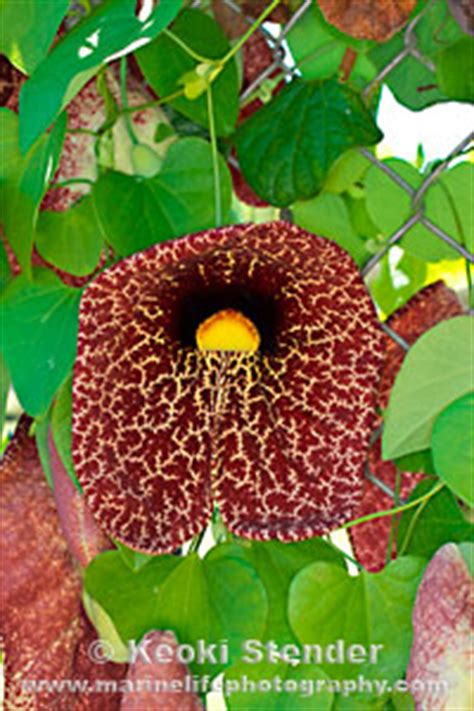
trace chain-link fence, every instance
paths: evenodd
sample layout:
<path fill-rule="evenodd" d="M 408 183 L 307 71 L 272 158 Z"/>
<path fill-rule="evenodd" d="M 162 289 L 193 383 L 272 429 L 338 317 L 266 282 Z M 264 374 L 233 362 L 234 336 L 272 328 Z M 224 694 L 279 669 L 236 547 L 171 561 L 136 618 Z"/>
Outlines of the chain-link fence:
<path fill-rule="evenodd" d="M 399 244 L 404 236 L 417 224 L 422 225 L 466 260 L 467 265 L 474 264 L 474 255 L 455 238 L 426 216 L 424 200 L 428 190 L 457 157 L 466 152 L 474 141 L 474 132 L 470 132 L 457 146 L 425 176 L 419 187 L 415 189 L 400 175 L 379 159 L 370 151 L 364 148 L 360 149 L 361 154 L 371 163 L 375 165 L 408 194 L 411 205 L 410 215 L 400 227 L 382 244 L 380 249 L 368 260 L 362 269 L 363 278 L 369 279 L 383 258 L 388 254 L 392 247 Z M 245 105 L 266 80 L 279 71 L 289 80 L 298 73 L 298 66 L 288 56 L 286 41 L 289 33 L 311 8 L 314 0 L 304 0 L 288 21 L 275 32 L 273 28 L 262 26 L 257 30 L 263 34 L 273 54 L 273 60 L 242 92 L 240 97 L 241 105 Z M 411 56 L 431 71 L 435 71 L 436 67 L 430 58 L 424 55 L 418 46 L 418 38 L 414 30 L 436 0 L 431 0 L 407 25 L 403 33 L 403 46 L 399 53 L 367 84 L 362 93 L 363 99 L 368 100 L 371 95 L 406 58 Z M 250 26 L 255 22 L 255 18 L 246 15 L 241 6 L 232 0 L 221 0 L 235 15 L 236 20 L 243 21 Z M 399 504 L 400 498 L 385 482 L 381 481 L 366 467 L 366 477 Z M 407 352 L 410 345 L 385 323 L 381 321 L 381 326 L 387 335 Z M 381 436 L 382 426 L 373 433 L 373 443 Z M 195 0 L 193 7 L 203 6 L 202 0 Z M 291 219 L 291 211 L 284 210 L 285 219 Z"/>

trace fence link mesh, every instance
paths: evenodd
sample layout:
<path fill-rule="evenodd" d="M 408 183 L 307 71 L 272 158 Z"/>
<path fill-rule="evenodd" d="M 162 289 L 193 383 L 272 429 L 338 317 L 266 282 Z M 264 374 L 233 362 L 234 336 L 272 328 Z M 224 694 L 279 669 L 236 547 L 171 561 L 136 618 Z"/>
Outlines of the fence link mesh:
<path fill-rule="evenodd" d="M 417 224 L 421 224 L 437 237 L 456 251 L 470 265 L 474 264 L 474 255 L 453 236 L 432 221 L 426 216 L 424 200 L 428 190 L 451 165 L 453 161 L 472 147 L 474 140 L 474 131 L 472 131 L 457 145 L 426 175 L 417 189 L 413 187 L 372 152 L 364 148 L 360 149 L 361 154 L 371 163 L 375 165 L 408 194 L 411 205 L 411 213 L 404 223 L 385 242 L 381 247 L 366 263 L 360 272 L 368 280 L 374 271 L 393 246 L 398 245 L 406 234 Z M 304 0 L 284 26 L 279 24 L 277 34 L 264 25 L 258 30 L 265 38 L 273 53 L 273 60 L 242 92 L 240 97 L 241 105 L 245 105 L 251 96 L 278 70 L 288 80 L 298 73 L 298 66 L 288 59 L 286 40 L 290 31 L 299 23 L 312 6 L 314 0 Z M 412 56 L 430 70 L 435 72 L 436 67 L 430 58 L 424 55 L 418 46 L 418 38 L 414 30 L 436 0 L 430 0 L 421 11 L 408 24 L 403 32 L 403 46 L 400 52 L 389 61 L 365 87 L 361 94 L 366 101 L 371 95 L 407 57 Z M 400 503 L 400 497 L 384 482 L 378 479 L 370 470 L 367 463 L 366 472 L 367 478 L 386 494 L 390 495 L 394 502 Z M 249 17 L 234 0 L 219 0 L 225 5 L 241 20 L 250 26 L 255 22 L 255 17 Z M 410 345 L 385 323 L 381 321 L 381 326 L 385 333 L 407 352 Z M 382 435 L 382 426 L 374 432 L 373 442 Z M 203 6 L 202 0 L 195 0 L 193 7 Z M 291 219 L 291 211 L 284 210 L 285 219 Z M 466 204 L 466 210 L 473 208 Z M 472 315 L 473 310 L 468 308 Z"/>

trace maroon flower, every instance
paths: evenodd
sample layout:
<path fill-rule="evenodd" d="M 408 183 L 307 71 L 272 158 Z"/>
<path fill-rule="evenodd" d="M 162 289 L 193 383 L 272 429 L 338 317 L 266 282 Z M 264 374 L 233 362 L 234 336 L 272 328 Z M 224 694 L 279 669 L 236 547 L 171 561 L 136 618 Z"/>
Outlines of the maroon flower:
<path fill-rule="evenodd" d="M 259 225 L 241 225 L 213 230 L 160 245 L 132 256 L 106 271 L 87 287 L 82 300 L 73 391 L 73 459 L 88 504 L 104 532 L 135 549 L 150 552 L 170 552 L 205 526 L 216 503 L 225 523 L 236 535 L 261 540 L 293 541 L 324 534 L 352 517 L 361 499 L 364 464 L 373 423 L 382 356 L 382 336 L 369 296 L 355 264 L 338 245 L 284 222 Z"/>
<path fill-rule="evenodd" d="M 131 664 L 97 663 L 91 653 L 97 640 L 97 634 L 87 617 L 81 604 L 82 584 L 78 563 L 85 566 L 107 544 L 98 534 L 77 491 L 70 491 L 71 484 L 63 467 L 53 458 L 55 496 L 46 483 L 33 438 L 28 433 L 33 421 L 23 415 L 13 438 L 0 462 L 0 557 L 2 564 L 0 607 L 0 636 L 5 657 L 5 711 L 42 711 L 49 708 L 58 711 L 130 711 L 134 709 L 179 709 L 193 711 L 202 708 L 198 696 L 184 690 L 184 683 L 188 670 L 175 659 L 177 643 L 173 633 L 151 630 L 144 640 L 152 643 L 150 652 L 160 644 L 166 644 L 172 653 L 171 659 L 165 663 L 143 664 L 139 659 Z M 166 682 L 172 690 L 178 684 L 183 684 L 183 690 L 171 693 L 166 691 Z M 146 679 L 154 694 L 142 682 Z M 55 497 L 60 511 L 55 510 Z"/>
<path fill-rule="evenodd" d="M 388 321 L 388 325 L 411 346 L 423 333 L 442 321 L 462 314 L 462 307 L 455 293 L 440 281 L 421 290 L 402 308 L 397 311 Z M 357 558 L 367 570 L 375 572 L 382 569 L 385 565 L 391 525 L 389 517 L 384 517 L 350 528 L 350 536 Z M 385 359 L 382 375 L 379 398 L 379 407 L 382 412 L 387 408 L 392 387 L 405 357 L 405 351 L 389 336 L 385 336 Z M 393 507 L 394 503 L 391 497 L 383 492 L 371 481 L 365 480 L 364 495 L 357 514 L 358 517 Z M 371 448 L 369 455 L 369 468 L 378 479 L 394 490 L 397 473 L 397 467 L 392 461 L 382 461 L 380 439 Z M 414 487 L 423 477 L 422 473 L 401 472 L 400 498 L 407 498 Z M 391 556 L 396 557 L 395 544 Z"/>
<path fill-rule="evenodd" d="M 473 707 L 474 697 L 472 679 L 474 616 L 474 588 L 472 574 L 472 565 L 474 545 L 469 543 L 458 545 L 448 543 L 439 549 L 428 565 L 418 590 L 413 612 L 413 625 L 414 637 L 407 674 L 407 681 L 411 688 L 417 709 L 469 709 Z"/>
<path fill-rule="evenodd" d="M 28 434 L 32 420 L 23 416 L 12 440 L 0 462 L 0 501 L 1 505 L 0 552 L 2 563 L 2 579 L 0 603 L 1 634 L 5 649 L 5 711 L 25 709 L 32 711 L 51 708 L 61 711 L 114 711 L 119 709 L 120 697 L 113 694 L 94 700 L 93 694 L 85 703 L 65 687 L 61 692 L 47 686 L 50 681 L 80 678 L 86 681 L 99 674 L 103 679 L 119 679 L 128 671 L 124 665 L 105 664 L 99 668 L 87 659 L 87 647 L 97 636 L 81 608 L 81 577 L 68 549 L 56 510 L 53 496 L 42 471 L 34 441 Z M 28 689 L 27 682 L 43 681 L 43 689 Z"/>

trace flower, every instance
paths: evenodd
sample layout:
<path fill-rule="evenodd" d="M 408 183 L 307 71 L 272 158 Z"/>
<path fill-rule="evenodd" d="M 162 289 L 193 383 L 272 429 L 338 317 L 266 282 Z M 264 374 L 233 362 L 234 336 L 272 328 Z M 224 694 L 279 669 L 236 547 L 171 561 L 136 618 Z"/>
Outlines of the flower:
<path fill-rule="evenodd" d="M 467 709 L 473 707 L 474 695 L 472 676 L 474 602 L 472 572 L 473 543 L 464 543 L 457 545 L 449 542 L 440 548 L 428 564 L 418 590 L 413 612 L 413 643 L 406 677 L 418 709 Z"/>
<path fill-rule="evenodd" d="M 55 491 L 51 491 L 42 470 L 34 439 L 28 435 L 33 420 L 23 415 L 13 437 L 0 461 L 0 555 L 3 571 L 0 599 L 1 634 L 5 653 L 5 693 L 4 708 L 8 711 L 27 709 L 34 711 L 49 708 L 66 711 L 129 711 L 133 709 L 160 708 L 196 711 L 202 708 L 198 695 L 184 689 L 168 693 L 166 685 L 183 683 L 190 671 L 176 660 L 177 641 L 172 631 L 150 630 L 140 644 L 151 643 L 153 648 L 165 643 L 172 652 L 170 660 L 146 664 L 138 657 L 129 664 L 107 661 L 104 657 L 99 664 L 97 658 L 110 649 L 101 642 L 82 605 L 82 579 L 76 563 L 84 566 L 105 546 L 88 518 L 88 510 L 70 491 L 71 483 L 56 453 L 52 462 Z M 146 678 L 150 686 L 135 683 Z M 31 688 L 34 683 L 41 683 L 41 688 Z M 88 692 L 77 691 L 86 685 Z M 64 688 L 54 686 L 64 682 Z"/>
<path fill-rule="evenodd" d="M 363 472 L 373 421 L 382 357 L 382 334 L 367 290 L 351 257 L 333 242 L 281 221 L 257 225 L 234 225 L 158 245 L 130 257 L 102 273 L 85 289 L 80 308 L 78 348 L 73 387 L 73 461 L 88 504 L 104 532 L 134 549 L 154 553 L 171 551 L 206 526 L 216 503 L 226 526 L 237 535 L 260 540 L 296 541 L 331 531 L 352 516 L 361 499 Z"/>
<path fill-rule="evenodd" d="M 442 321 L 462 314 L 463 309 L 454 291 L 448 288 L 441 280 L 420 290 L 408 303 L 393 314 L 388 321 L 390 328 L 403 338 L 409 345 L 413 345 L 422 334 Z M 382 569 L 385 565 L 391 526 L 390 517 L 383 517 L 351 528 L 349 532 L 356 557 L 366 569 L 375 572 Z M 380 411 L 384 411 L 388 405 L 390 393 L 405 356 L 404 349 L 389 336 L 385 336 L 385 361 L 380 385 L 379 406 Z M 365 480 L 364 493 L 357 516 L 361 517 L 367 514 L 392 508 L 394 503 L 390 496 L 384 493 L 370 480 Z M 381 457 L 381 447 L 380 440 L 376 440 L 369 454 L 369 468 L 378 479 L 394 490 L 397 476 L 397 466 L 391 461 L 383 461 Z M 423 477 L 423 473 L 400 472 L 400 498 L 407 498 L 415 486 Z M 395 558 L 395 549 L 391 554 Z"/>
<path fill-rule="evenodd" d="M 0 601 L 1 634 L 5 649 L 5 710 L 54 708 L 75 711 L 100 709 L 106 711 L 117 709 L 120 701 L 116 694 L 77 696 L 65 688 L 59 692 L 53 688 L 46 688 L 48 682 L 56 680 L 93 680 L 99 670 L 87 656 L 87 648 L 97 637 L 81 606 L 81 577 L 71 556 L 62 529 L 62 524 L 55 507 L 54 497 L 43 473 L 34 440 L 28 433 L 33 420 L 23 415 L 14 436 L 0 462 L 0 555 L 3 571 Z M 102 679 L 119 680 L 127 673 L 127 666 L 108 663 L 99 667 Z M 46 685 L 36 691 L 28 688 L 28 683 L 37 680 Z M 73 518 L 77 512 L 69 512 Z"/>
<path fill-rule="evenodd" d="M 416 6 L 418 0 L 318 0 L 319 7 L 327 21 L 341 31 L 359 39 L 368 39 L 380 42 L 385 42 L 401 28 L 408 20 L 410 15 Z"/>

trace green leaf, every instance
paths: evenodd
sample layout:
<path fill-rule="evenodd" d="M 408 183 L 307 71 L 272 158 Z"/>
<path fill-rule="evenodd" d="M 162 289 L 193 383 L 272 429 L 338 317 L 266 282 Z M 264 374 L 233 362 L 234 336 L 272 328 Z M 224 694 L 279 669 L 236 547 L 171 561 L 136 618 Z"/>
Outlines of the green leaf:
<path fill-rule="evenodd" d="M 348 209 L 342 197 L 331 193 L 323 193 L 305 202 L 297 202 L 291 207 L 295 223 L 301 227 L 316 234 L 332 239 L 349 253 L 359 266 L 365 262 L 369 255 L 365 248 L 363 240 L 357 235 L 352 226 Z"/>
<path fill-rule="evenodd" d="M 75 358 L 80 292 L 65 286 L 55 275 L 46 270 L 38 270 L 35 280 L 30 283 L 23 275 L 14 280 L 3 293 L 1 299 L 3 334 L 3 353 L 15 391 L 24 409 L 34 418 L 45 414 L 57 389 L 61 385 L 71 368 Z"/>
<path fill-rule="evenodd" d="M 196 62 L 170 34 L 164 33 L 152 43 L 138 52 L 136 56 L 141 69 L 147 81 L 157 94 L 162 97 L 170 95 L 182 88 L 182 78 L 196 68 Z M 172 34 L 192 50 L 212 60 L 222 58 L 229 50 L 229 44 L 222 30 L 214 20 L 203 12 L 195 9 L 188 9 L 183 12 L 172 26 Z M 217 135 L 229 135 L 234 129 L 239 111 L 239 84 L 236 63 L 232 58 L 212 84 L 213 100 Z M 194 99 L 180 97 L 170 102 L 173 107 L 192 120 L 202 126 L 209 126 L 208 112 L 206 96 L 199 95 Z"/>
<path fill-rule="evenodd" d="M 129 568 L 133 571 L 137 572 L 157 556 L 141 553 L 141 552 L 132 550 L 120 542 L 116 540 L 114 542 L 124 561 Z"/>
<path fill-rule="evenodd" d="M 401 472 L 412 472 L 416 473 L 421 472 L 427 474 L 434 475 L 435 471 L 430 448 L 394 459 L 393 462 Z"/>
<path fill-rule="evenodd" d="M 323 561 L 332 563 L 345 568 L 344 557 L 322 539 L 316 538 L 310 540 L 286 544 L 276 541 L 261 542 L 252 541 L 250 545 L 239 545 L 241 555 L 253 565 L 265 587 L 269 603 L 269 612 L 266 628 L 262 640 L 277 640 L 281 642 L 294 642 L 295 638 L 289 624 L 287 614 L 287 599 L 289 587 L 292 579 L 299 570 L 316 561 Z"/>
<path fill-rule="evenodd" d="M 443 489 L 432 497 L 418 506 L 405 511 L 400 518 L 397 535 L 397 549 L 405 554 L 420 556 L 430 558 L 444 543 L 453 542 L 472 541 L 474 536 L 474 526 L 466 520 L 452 493 L 448 489 Z M 423 496 L 429 492 L 437 482 L 432 480 L 423 480 L 412 491 L 408 501 L 412 501 Z"/>
<path fill-rule="evenodd" d="M 18 145 L 18 117 L 12 112 L 4 108 L 0 113 L 0 133 L 6 136 L 6 159 L 4 169 L 0 174 L 1 194 L 3 213 L 2 218 L 5 234 L 25 274 L 30 274 L 31 248 L 39 207 L 49 182 L 54 175 L 60 158 L 66 127 L 67 118 L 65 114 L 60 117 L 49 134 L 42 136 L 22 158 Z"/>
<path fill-rule="evenodd" d="M 470 251 L 474 251 L 474 215 L 472 210 L 467 210 L 465 206 L 470 204 L 474 174 L 474 166 L 466 162 L 455 166 L 441 175 L 436 182 L 431 185 L 424 198 L 425 214 L 431 221 L 451 236 L 458 242 L 466 246 Z M 445 259 L 459 259 L 459 254 L 436 235 L 421 225 L 415 225 L 405 236 L 402 241 L 402 246 L 413 255 L 427 261 L 437 261 Z"/>
<path fill-rule="evenodd" d="M 302 644 L 318 644 L 322 647 L 342 645 L 347 649 L 352 644 L 363 645 L 367 653 L 365 657 L 359 655 L 359 662 L 351 662 L 345 657 L 342 663 L 324 663 L 320 666 L 333 678 L 348 679 L 361 674 L 368 678 L 384 678 L 390 682 L 400 678 L 406 670 L 412 638 L 411 614 L 416 592 L 424 567 L 423 561 L 408 556 L 391 562 L 383 571 L 376 574 L 363 571 L 356 577 L 352 577 L 344 570 L 328 563 L 314 563 L 297 574 L 290 587 L 289 604 L 289 620 L 298 639 Z M 380 645 L 377 657 L 370 662 L 370 645 Z"/>
<path fill-rule="evenodd" d="M 112 653 L 108 660 L 117 663 L 127 663 L 129 660 L 129 651 L 120 638 L 110 618 L 99 604 L 95 601 L 84 591 L 83 598 L 83 605 L 89 619 L 92 623 L 97 633 L 99 639 L 109 645 L 107 650 Z"/>
<path fill-rule="evenodd" d="M 0 434 L 3 439 L 3 434 L 5 423 L 6 410 L 9 390 L 10 386 L 10 377 L 3 357 L 0 353 Z"/>
<path fill-rule="evenodd" d="M 470 102 L 474 101 L 474 42 L 471 38 L 465 37 L 453 45 L 441 51 L 437 59 L 436 67 L 437 71 L 437 76 L 440 88 L 446 96 L 454 100 Z"/>
<path fill-rule="evenodd" d="M 347 48 L 352 46 L 357 49 L 357 58 L 351 73 L 349 81 L 359 88 L 363 88 L 376 76 L 376 70 L 373 63 L 365 56 L 365 50 L 371 43 L 353 39 L 341 33 L 325 21 L 317 4 L 313 3 L 303 16 L 294 26 L 289 33 L 287 39 L 292 54 L 304 80 L 326 79 L 337 75 L 342 61 Z"/>
<path fill-rule="evenodd" d="M 42 416 L 35 420 L 35 440 L 42 469 L 49 486 L 54 489 L 53 479 L 50 456 L 48 441 L 48 437 L 51 417 L 51 409 L 48 407 L 48 411 Z"/>
<path fill-rule="evenodd" d="M 86 196 L 79 202 L 64 212 L 50 211 L 42 211 L 39 216 L 36 229 L 35 242 L 39 253 L 46 261 L 68 273 L 79 276 L 88 276 L 95 270 L 99 263 L 104 243 L 104 235 L 101 223 L 97 216 L 95 204 L 90 196 Z"/>
<path fill-rule="evenodd" d="M 236 143 L 240 166 L 246 179 L 259 196 L 272 204 L 284 207 L 296 201 L 311 198 L 321 190 L 329 170 L 336 159 L 352 147 L 376 144 L 383 137 L 371 115 L 355 92 L 334 80 L 305 82 L 301 80 L 294 80 L 266 105 L 241 125 L 236 134 Z"/>
<path fill-rule="evenodd" d="M 119 552 L 108 552 L 95 558 L 86 570 L 85 579 L 86 590 L 101 606 L 109 616 L 123 641 L 138 640 L 150 629 L 171 629 L 176 633 L 180 642 L 195 645 L 200 640 L 215 644 L 223 639 L 228 640 L 230 660 L 239 654 L 243 641 L 250 638 L 259 638 L 264 628 L 267 611 L 266 595 L 263 586 L 253 568 L 246 562 L 235 556 L 223 545 L 213 549 L 203 561 L 194 553 L 183 559 L 173 556 L 158 556 L 135 573 L 125 564 Z M 190 668 L 215 675 L 221 670 L 222 664 L 198 663 Z"/>
<path fill-rule="evenodd" d="M 51 430 L 55 445 L 61 460 L 65 467 L 71 479 L 79 491 L 82 491 L 75 472 L 72 456 L 72 374 L 62 386 L 59 391 L 56 398 L 52 409 L 51 420 Z"/>
<path fill-rule="evenodd" d="M 472 390 L 474 354 L 473 320 L 468 316 L 460 316 L 441 323 L 422 335 L 409 351 L 397 376 L 386 413 L 382 443 L 383 459 L 391 459 L 427 448 L 431 443 L 431 433 L 434 420 L 442 410 L 455 400 Z"/>
<path fill-rule="evenodd" d="M 449 405 L 436 419 L 433 426 L 432 439 L 433 458 L 437 474 L 448 485 L 452 492 L 461 498 L 470 506 L 474 506 L 474 488 L 473 484 L 474 466 L 474 393 L 471 392 Z"/>
<path fill-rule="evenodd" d="M 10 267 L 5 247 L 3 240 L 0 240 L 0 295 L 11 280 L 12 276 Z"/>
<path fill-rule="evenodd" d="M 414 111 L 450 98 L 439 89 L 434 65 L 440 49 L 446 48 L 464 36 L 459 26 L 451 15 L 445 1 L 430 2 L 422 11 L 422 15 L 413 30 L 412 35 L 417 49 L 420 53 L 420 58 L 409 54 L 391 70 L 384 80 L 390 88 L 398 101 Z M 403 32 L 397 34 L 388 42 L 376 45 L 369 53 L 369 57 L 379 72 L 390 64 L 405 48 Z M 427 66 L 426 57 L 432 61 L 433 69 Z"/>
<path fill-rule="evenodd" d="M 393 691 L 391 696 L 390 703 L 389 711 L 410 711 L 415 711 L 415 703 L 413 698 L 409 691 Z"/>
<path fill-rule="evenodd" d="M 367 209 L 370 217 L 382 234 L 388 237 L 401 227 L 412 213 L 411 197 L 409 193 L 376 165 L 371 165 L 364 178 L 366 201 Z M 418 188 L 422 181 L 420 174 L 410 163 L 397 158 L 391 158 L 381 162 L 395 172 L 413 188 Z"/>
<path fill-rule="evenodd" d="M 474 578 L 474 543 L 464 542 L 457 545 L 469 571 L 470 575 Z"/>
<path fill-rule="evenodd" d="M 12 64 L 25 74 L 30 74 L 46 55 L 69 5 L 68 0 L 23 0 L 3 0 L 0 4 L 0 25 L 2 29 L 0 36 L 0 52 L 6 55 Z"/>
<path fill-rule="evenodd" d="M 225 671 L 225 684 L 228 691 L 226 695 L 226 704 L 229 711 L 240 709 L 247 711 L 299 711 L 303 709 L 310 711 L 331 711 L 334 694 L 326 688 L 326 683 L 330 682 L 329 677 L 316 666 L 301 664 L 295 667 L 280 663 L 263 662 L 255 664 L 240 662 Z M 252 689 L 252 684 L 256 685 L 256 690 Z M 241 690 L 249 687 L 249 691 Z M 321 687 L 318 691 L 318 682 Z"/>
<path fill-rule="evenodd" d="M 181 8 L 182 0 L 161 3 L 147 17 L 137 18 L 135 0 L 106 0 L 60 41 L 48 56 L 36 69 L 28 81 L 23 85 L 20 96 L 20 142 L 22 153 L 26 151 L 51 124 L 57 116 L 91 78 L 106 64 L 136 49 L 137 45 L 149 42 L 175 18 Z"/>
<path fill-rule="evenodd" d="M 323 186 L 325 192 L 340 194 L 352 188 L 363 176 L 371 165 L 370 161 L 357 149 L 352 149 L 342 154 L 332 165 Z"/>
<path fill-rule="evenodd" d="M 126 256 L 159 242 L 215 226 L 214 207 L 214 181 L 211 146 L 200 138 L 186 138 L 175 142 L 169 147 L 161 171 L 153 178 L 146 180 L 131 177 L 121 173 L 111 172 L 100 178 L 93 191 L 95 203 L 110 244 L 122 256 Z M 229 171 L 223 159 L 219 156 L 219 169 L 221 181 L 222 215 L 225 221 L 230 209 L 231 197 L 231 180 Z"/>
<path fill-rule="evenodd" d="M 393 249 L 381 260 L 379 270 L 370 283 L 370 293 L 386 317 L 390 316 L 393 312 L 405 305 L 425 284 L 427 276 L 427 267 L 425 262 L 407 253 L 402 252 L 397 262 L 393 258 Z"/>
<path fill-rule="evenodd" d="M 159 613 L 160 591 L 164 581 L 182 562 L 181 558 L 171 555 L 158 556 L 146 566 L 135 572 L 126 564 L 118 551 L 107 551 L 94 559 L 85 571 L 85 589 L 95 601 L 99 603 L 111 619 L 123 641 L 127 643 L 131 640 L 139 640 L 148 630 L 153 628 L 153 620 Z"/>

